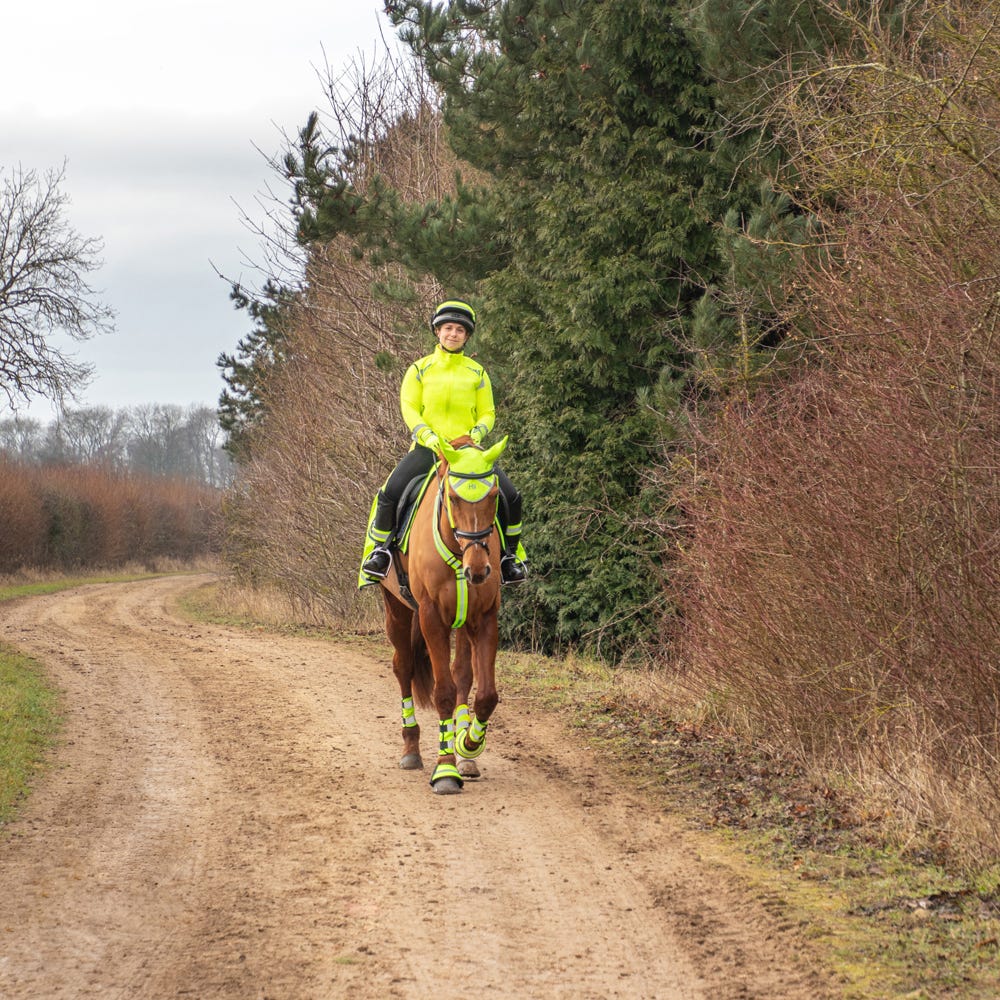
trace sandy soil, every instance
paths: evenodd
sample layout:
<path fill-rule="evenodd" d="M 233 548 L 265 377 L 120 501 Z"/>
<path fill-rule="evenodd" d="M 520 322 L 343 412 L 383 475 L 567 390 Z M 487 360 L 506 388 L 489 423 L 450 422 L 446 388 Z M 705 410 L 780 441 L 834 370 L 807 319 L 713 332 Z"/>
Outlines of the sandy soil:
<path fill-rule="evenodd" d="M 192 576 L 83 588 L 3 606 L 1 637 L 42 660 L 64 695 L 65 728 L 53 762 L 19 817 L 0 837 L 0 998 L 79 998 L 427 998 L 486 994 L 506 998 L 810 998 L 830 995 L 824 981 L 802 963 L 796 929 L 783 925 L 780 909 L 742 890 L 687 843 L 681 819 L 665 815 L 617 784 L 596 757 L 550 719 L 514 698 L 501 700 L 479 779 L 457 796 L 433 796 L 425 772 L 399 771 L 398 693 L 388 662 L 339 644 L 188 623 L 171 610 L 176 594 L 206 579 Z M 437 722 L 419 712 L 426 760 L 431 758 Z"/>

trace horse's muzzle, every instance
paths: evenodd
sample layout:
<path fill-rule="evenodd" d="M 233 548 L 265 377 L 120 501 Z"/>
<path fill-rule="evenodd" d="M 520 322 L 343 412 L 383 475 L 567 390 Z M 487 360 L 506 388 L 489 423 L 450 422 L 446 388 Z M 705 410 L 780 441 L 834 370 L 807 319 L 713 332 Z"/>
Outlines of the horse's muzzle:
<path fill-rule="evenodd" d="M 485 582 L 492 572 L 492 568 L 488 563 L 480 570 L 476 570 L 471 567 L 467 566 L 463 568 L 463 576 L 468 583 L 475 585 L 479 585 Z"/>

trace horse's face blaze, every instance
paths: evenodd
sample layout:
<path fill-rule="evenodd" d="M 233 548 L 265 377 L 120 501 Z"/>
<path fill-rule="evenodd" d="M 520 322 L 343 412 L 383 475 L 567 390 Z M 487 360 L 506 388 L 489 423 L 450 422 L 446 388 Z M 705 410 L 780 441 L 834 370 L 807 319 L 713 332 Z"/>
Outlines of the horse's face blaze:
<path fill-rule="evenodd" d="M 463 499 L 455 492 L 451 493 L 450 500 L 456 529 L 460 532 L 481 532 L 492 526 L 496 516 L 498 489 L 495 482 L 482 499 L 474 502 Z M 482 544 L 470 544 L 465 546 L 462 555 L 463 573 L 470 584 L 481 584 L 489 577 L 492 571 L 489 548 Z"/>

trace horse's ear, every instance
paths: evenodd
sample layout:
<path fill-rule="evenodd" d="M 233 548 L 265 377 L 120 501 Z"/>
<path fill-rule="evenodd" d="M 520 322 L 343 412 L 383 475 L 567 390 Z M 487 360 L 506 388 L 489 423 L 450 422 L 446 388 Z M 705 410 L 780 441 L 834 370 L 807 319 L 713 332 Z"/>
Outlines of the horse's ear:
<path fill-rule="evenodd" d="M 507 446 L 509 436 L 505 436 L 499 442 L 483 453 L 483 457 L 484 463 L 487 468 L 491 468 L 496 462 Z"/>
<path fill-rule="evenodd" d="M 459 455 L 459 450 L 452 447 L 448 442 L 443 439 L 439 439 L 438 444 L 438 451 L 445 461 L 450 465 L 454 464 Z"/>

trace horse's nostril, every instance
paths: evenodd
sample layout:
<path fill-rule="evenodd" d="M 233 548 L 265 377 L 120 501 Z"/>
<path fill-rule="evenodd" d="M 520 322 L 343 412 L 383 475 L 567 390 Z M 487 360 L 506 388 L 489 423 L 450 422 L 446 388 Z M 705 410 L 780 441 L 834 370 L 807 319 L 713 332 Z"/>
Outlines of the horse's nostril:
<path fill-rule="evenodd" d="M 478 585 L 484 582 L 489 576 L 492 570 L 490 566 L 486 565 L 481 570 L 477 571 L 469 567 L 463 568 L 463 577 L 469 583 Z"/>

